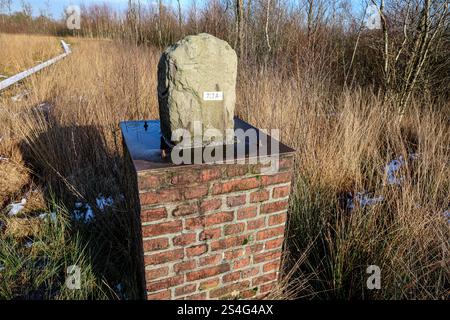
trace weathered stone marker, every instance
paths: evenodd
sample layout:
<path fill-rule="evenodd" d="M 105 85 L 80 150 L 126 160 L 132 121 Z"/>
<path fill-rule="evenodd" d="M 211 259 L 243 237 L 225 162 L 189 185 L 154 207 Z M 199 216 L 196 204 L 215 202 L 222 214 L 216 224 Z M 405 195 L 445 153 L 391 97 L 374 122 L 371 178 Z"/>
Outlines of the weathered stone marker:
<path fill-rule="evenodd" d="M 188 36 L 166 49 L 161 57 L 158 67 L 158 98 L 162 133 L 165 140 L 175 144 L 179 142 L 172 139 L 172 133 L 177 129 L 186 129 L 190 131 L 192 139 L 200 144 L 206 144 L 210 142 L 207 136 L 198 136 L 194 130 L 195 123 L 200 124 L 203 132 L 209 129 L 216 129 L 223 133 L 226 142 L 233 142 L 231 135 L 226 136 L 226 129 L 234 129 L 234 113 L 236 96 L 235 92 L 237 71 L 237 57 L 235 52 L 228 43 L 211 35 L 205 33 L 193 36 Z"/>
<path fill-rule="evenodd" d="M 159 66 L 159 95 L 161 120 L 129 121 L 120 123 L 123 136 L 126 173 L 129 183 L 127 198 L 136 221 L 137 253 L 141 269 L 143 296 L 148 299 L 187 299 L 262 298 L 271 292 L 278 283 L 293 168 L 294 150 L 276 141 L 277 148 L 270 147 L 274 139 L 268 139 L 266 134 L 237 118 L 233 118 L 235 97 L 236 60 L 234 51 L 224 42 L 208 35 L 189 36 L 165 51 Z M 242 147 L 245 152 L 235 154 L 234 158 L 214 164 L 200 163 L 177 165 L 168 157 L 162 157 L 161 135 L 170 140 L 173 130 L 184 129 L 194 133 L 193 121 L 200 121 L 203 126 L 224 131 L 233 127 L 234 132 L 252 131 L 256 140 L 237 139 L 231 146 L 237 150 Z M 277 159 L 278 167 L 274 173 L 266 173 L 267 159 Z M 202 145 L 209 142 L 203 135 L 198 138 Z"/>

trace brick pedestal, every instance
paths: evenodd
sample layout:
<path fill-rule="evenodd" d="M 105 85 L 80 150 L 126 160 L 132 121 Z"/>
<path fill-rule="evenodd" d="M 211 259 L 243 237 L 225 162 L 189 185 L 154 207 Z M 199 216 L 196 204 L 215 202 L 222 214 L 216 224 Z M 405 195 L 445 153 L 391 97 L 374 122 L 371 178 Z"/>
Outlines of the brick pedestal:
<path fill-rule="evenodd" d="M 280 168 L 276 174 L 268 175 L 261 173 L 261 164 L 182 165 L 177 167 L 158 158 L 159 144 L 157 137 L 157 122 L 125 122 L 122 127 L 130 174 L 135 174 L 135 192 L 139 194 L 137 209 L 141 255 L 147 299 L 210 299 L 233 298 L 260 298 L 269 293 L 278 279 L 292 175 L 293 150 L 282 145 L 279 152 Z M 146 130 L 141 129 L 147 124 Z"/>

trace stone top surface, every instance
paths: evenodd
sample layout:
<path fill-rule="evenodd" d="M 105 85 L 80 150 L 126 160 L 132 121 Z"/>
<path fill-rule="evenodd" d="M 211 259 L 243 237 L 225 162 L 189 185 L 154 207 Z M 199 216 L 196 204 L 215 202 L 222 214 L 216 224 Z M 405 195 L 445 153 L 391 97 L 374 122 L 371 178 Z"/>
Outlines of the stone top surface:
<path fill-rule="evenodd" d="M 137 172 L 175 167 L 179 167 L 181 165 L 174 164 L 169 157 L 163 158 L 162 156 L 160 120 L 143 120 L 139 121 L 125 121 L 120 123 L 120 127 L 123 135 L 124 143 L 129 153 L 134 164 L 135 169 Z M 237 157 L 235 152 L 235 160 L 246 158 L 246 159 L 260 156 L 259 153 L 261 146 L 266 146 L 268 141 L 273 138 L 268 137 L 263 132 L 235 116 L 234 122 L 235 126 L 235 130 L 240 129 L 247 130 L 252 128 L 257 131 L 259 141 L 258 146 L 249 147 L 248 142 L 239 142 L 234 145 L 236 151 L 239 143 L 245 143 L 245 156 Z M 270 143 L 267 147 L 269 157 L 277 154 L 281 155 L 295 152 L 295 150 L 279 142 L 279 148 L 277 152 L 271 150 Z M 184 166 L 197 166 L 200 164 L 189 164 Z"/>

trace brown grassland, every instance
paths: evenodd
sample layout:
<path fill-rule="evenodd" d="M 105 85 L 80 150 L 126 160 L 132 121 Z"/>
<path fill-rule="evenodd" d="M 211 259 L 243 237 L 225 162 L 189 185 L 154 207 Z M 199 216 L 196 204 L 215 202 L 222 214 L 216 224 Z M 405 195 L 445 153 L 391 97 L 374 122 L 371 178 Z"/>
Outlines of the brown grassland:
<path fill-rule="evenodd" d="M 60 50 L 59 45 L 53 37 L 37 35 L 31 38 L 24 34 L 8 35 L 0 33 L 0 42 L 2 45 L 0 52 L 0 74 L 6 76 L 11 76 L 34 66 L 55 56 Z"/>
<path fill-rule="evenodd" d="M 333 94 L 323 88 L 330 84 L 315 81 L 306 71 L 283 73 L 269 67 L 253 67 L 243 64 L 239 69 L 237 92 L 237 115 L 259 128 L 281 128 L 281 141 L 296 148 L 295 187 L 291 199 L 289 229 L 285 247 L 284 279 L 272 297 L 395 299 L 403 298 L 448 299 L 450 278 L 449 225 L 450 181 L 450 133 L 448 105 L 439 108 L 412 98 L 400 122 L 392 101 L 365 89 L 345 89 Z M 133 237 L 128 231 L 127 204 L 121 197 L 126 180 L 122 173 L 122 145 L 118 123 L 123 120 L 157 118 L 156 73 L 160 50 L 113 41 L 66 38 L 74 50 L 71 56 L 0 95 L 0 203 L 0 264 L 4 269 L 0 273 L 0 298 L 135 298 L 138 294 L 135 278 L 136 267 L 129 256 Z M 12 74 L 59 52 L 57 37 L 0 34 L 0 73 Z M 102 212 L 95 208 L 95 223 L 86 225 L 69 219 L 77 202 L 89 203 L 93 208 L 99 195 L 114 198 L 114 205 Z M 83 268 L 84 290 L 69 291 L 64 286 L 65 269 L 74 262 Z M 368 290 L 366 267 L 377 264 L 382 270 L 382 290 Z M 395 175 L 401 183 L 390 185 L 386 165 L 401 156 L 404 161 Z M 27 199 L 24 212 L 14 217 L 8 217 L 8 204 Z M 383 197 L 382 201 L 366 206 L 357 201 L 357 192 L 367 192 L 367 198 Z M 56 212 L 57 222 L 47 222 L 37 216 L 44 212 Z M 20 101 L 12 101 L 11 97 L 26 90 L 30 93 Z M 31 247 L 23 245 L 30 240 L 34 241 Z"/>

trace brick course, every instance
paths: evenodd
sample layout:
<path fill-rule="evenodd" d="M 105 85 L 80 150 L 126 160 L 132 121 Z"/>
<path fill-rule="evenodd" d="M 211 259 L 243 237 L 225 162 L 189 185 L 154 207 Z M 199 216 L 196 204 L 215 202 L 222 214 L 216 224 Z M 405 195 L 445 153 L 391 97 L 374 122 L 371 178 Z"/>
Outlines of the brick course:
<path fill-rule="evenodd" d="M 278 278 L 292 176 L 293 154 L 282 154 L 280 158 L 280 171 L 273 175 L 261 174 L 259 165 L 239 164 L 207 165 L 183 166 L 141 171 L 137 172 L 137 187 L 139 191 L 142 246 L 145 269 L 146 299 L 220 299 L 232 296 L 246 299 L 260 297 L 269 292 L 275 285 Z"/>

